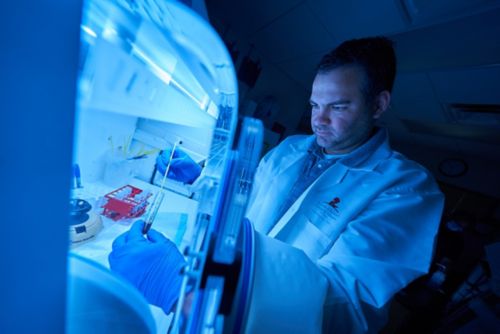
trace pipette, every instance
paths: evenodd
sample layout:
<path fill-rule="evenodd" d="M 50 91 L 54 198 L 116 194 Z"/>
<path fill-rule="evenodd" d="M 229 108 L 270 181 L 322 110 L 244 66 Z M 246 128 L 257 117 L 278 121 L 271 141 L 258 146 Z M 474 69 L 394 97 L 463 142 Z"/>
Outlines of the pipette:
<path fill-rule="evenodd" d="M 161 182 L 159 191 L 155 195 L 150 210 L 148 211 L 148 215 L 145 222 L 142 233 L 146 235 L 151 227 L 159 209 L 164 197 L 164 185 L 170 168 L 171 162 L 173 158 L 175 150 L 177 146 L 182 144 L 182 141 L 178 140 L 180 141 L 175 142 L 171 151 L 164 175 Z"/>

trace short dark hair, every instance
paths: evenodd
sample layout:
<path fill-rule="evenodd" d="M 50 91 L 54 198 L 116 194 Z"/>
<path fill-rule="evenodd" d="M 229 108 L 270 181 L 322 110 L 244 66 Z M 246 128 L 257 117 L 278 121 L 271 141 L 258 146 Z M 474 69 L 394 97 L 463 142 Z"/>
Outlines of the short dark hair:
<path fill-rule="evenodd" d="M 396 58 L 392 41 L 385 37 L 378 36 L 376 37 L 371 37 L 349 40 L 342 43 L 329 53 L 324 56 L 317 67 L 317 73 L 325 73 L 337 68 L 351 65 L 360 67 L 365 73 L 367 81 L 365 85 L 363 93 L 367 99 L 371 99 L 384 90 L 391 92 L 396 74 Z"/>

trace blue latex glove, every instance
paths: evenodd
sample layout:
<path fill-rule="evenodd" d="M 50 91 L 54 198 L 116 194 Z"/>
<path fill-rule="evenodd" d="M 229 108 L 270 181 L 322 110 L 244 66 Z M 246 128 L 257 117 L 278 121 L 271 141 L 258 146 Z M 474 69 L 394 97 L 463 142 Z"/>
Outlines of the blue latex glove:
<path fill-rule="evenodd" d="M 174 179 L 181 182 L 190 184 L 195 181 L 200 174 L 202 169 L 200 165 L 195 162 L 190 156 L 180 149 L 176 148 L 174 152 L 167 177 Z M 171 149 L 166 149 L 157 157 L 156 162 L 158 171 L 164 176 L 166 170 L 171 153 Z"/>
<path fill-rule="evenodd" d="M 185 264 L 185 259 L 179 251 L 174 243 L 165 237 L 159 232 L 152 229 L 148 231 L 146 238 L 142 233 L 144 222 L 140 220 L 133 224 L 130 230 L 119 236 L 114 240 L 111 252 L 108 259 L 112 270 L 131 282 L 145 297 L 148 302 L 161 308 L 165 313 L 169 313 L 176 302 L 179 296 L 182 280 L 181 270 Z"/>

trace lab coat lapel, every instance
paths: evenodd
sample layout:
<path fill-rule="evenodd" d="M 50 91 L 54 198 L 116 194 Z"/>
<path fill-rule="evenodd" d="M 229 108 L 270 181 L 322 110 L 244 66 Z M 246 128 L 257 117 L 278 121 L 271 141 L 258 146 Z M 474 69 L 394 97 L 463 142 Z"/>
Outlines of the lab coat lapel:
<path fill-rule="evenodd" d="M 291 145 L 287 146 L 279 146 L 276 155 L 280 157 L 279 162 L 275 167 L 277 169 L 266 169 L 265 174 L 261 174 L 259 180 L 259 193 L 252 192 L 253 196 L 258 196 L 251 207 L 250 212 L 247 212 L 249 219 L 253 220 L 256 229 L 264 233 L 268 233 L 276 224 L 277 219 L 276 214 L 279 209 L 282 197 L 287 196 L 297 177 L 299 177 L 303 159 L 308 155 L 307 151 L 311 144 L 315 138 L 311 135 Z M 259 203 L 258 206 L 255 202 Z"/>
<path fill-rule="evenodd" d="M 283 158 L 279 167 L 278 172 L 278 177 L 282 177 L 282 175 L 287 175 L 288 168 L 290 168 L 304 158 L 308 154 L 308 150 L 311 146 L 312 142 L 316 139 L 312 136 L 304 141 L 302 141 L 290 147 L 290 152 L 286 154 Z"/>
<path fill-rule="evenodd" d="M 321 185 L 320 189 L 330 188 L 335 185 L 341 182 L 344 178 L 348 171 L 347 167 L 343 165 L 340 165 L 335 168 L 332 166 L 328 169 L 314 181 L 294 203 L 287 211 L 274 227 L 270 230 L 269 236 L 274 237 L 289 223 L 291 219 L 298 210 L 306 198 L 309 201 L 314 199 L 317 193 L 314 189 L 317 185 Z"/>

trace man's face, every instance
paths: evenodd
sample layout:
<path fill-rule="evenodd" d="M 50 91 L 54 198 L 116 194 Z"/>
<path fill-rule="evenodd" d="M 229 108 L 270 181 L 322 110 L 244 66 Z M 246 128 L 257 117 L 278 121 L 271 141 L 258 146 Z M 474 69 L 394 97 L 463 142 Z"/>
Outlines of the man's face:
<path fill-rule="evenodd" d="M 311 123 L 318 145 L 324 148 L 326 153 L 333 154 L 341 154 L 350 152 L 365 142 L 369 137 L 373 128 L 373 120 L 379 116 L 375 111 L 374 105 L 366 100 L 361 90 L 364 84 L 364 73 L 360 68 L 353 66 L 345 66 L 323 73 L 318 73 L 314 79 L 310 101 L 312 110 Z"/>

